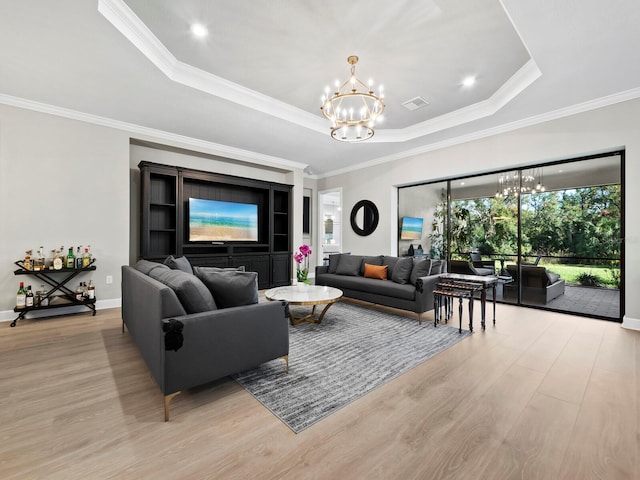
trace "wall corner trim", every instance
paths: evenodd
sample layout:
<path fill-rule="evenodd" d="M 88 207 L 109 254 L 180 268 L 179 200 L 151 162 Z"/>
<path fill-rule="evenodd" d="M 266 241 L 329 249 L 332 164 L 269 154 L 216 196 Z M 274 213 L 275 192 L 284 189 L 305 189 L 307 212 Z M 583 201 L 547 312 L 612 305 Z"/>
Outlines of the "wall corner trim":
<path fill-rule="evenodd" d="M 627 316 L 625 316 L 622 323 L 622 327 L 627 329 L 636 330 L 640 331 L 640 319 L 631 318 Z"/>

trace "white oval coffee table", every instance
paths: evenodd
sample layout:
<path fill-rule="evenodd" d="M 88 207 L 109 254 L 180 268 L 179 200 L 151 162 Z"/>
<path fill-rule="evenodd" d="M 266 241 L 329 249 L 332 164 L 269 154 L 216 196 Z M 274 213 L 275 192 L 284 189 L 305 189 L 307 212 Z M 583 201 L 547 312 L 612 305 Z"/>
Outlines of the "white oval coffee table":
<path fill-rule="evenodd" d="M 296 325 L 302 322 L 316 323 L 320 325 L 324 316 L 331 305 L 339 301 L 343 294 L 342 291 L 336 288 L 326 286 L 304 285 L 298 285 L 276 287 L 265 292 L 265 298 L 272 301 L 281 300 L 287 301 L 290 305 L 313 306 L 311 313 L 303 317 L 295 317 L 290 309 L 289 316 L 291 325 Z M 316 306 L 326 304 L 319 316 L 316 317 Z"/>

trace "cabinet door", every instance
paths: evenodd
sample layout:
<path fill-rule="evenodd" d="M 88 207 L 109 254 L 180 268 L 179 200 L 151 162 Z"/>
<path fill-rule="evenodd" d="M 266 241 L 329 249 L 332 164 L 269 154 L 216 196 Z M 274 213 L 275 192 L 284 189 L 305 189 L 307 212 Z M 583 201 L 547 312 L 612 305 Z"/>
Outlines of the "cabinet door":
<path fill-rule="evenodd" d="M 269 266 L 269 257 L 266 255 L 251 256 L 247 255 L 248 256 L 235 256 L 231 258 L 231 266 L 235 267 L 244 266 L 246 271 L 255 272 L 258 274 L 258 288 L 261 289 L 269 288 L 270 283 Z"/>
<path fill-rule="evenodd" d="M 192 265 L 195 266 L 211 267 L 226 268 L 230 267 L 230 256 L 222 256 L 200 255 L 189 255 L 187 257 Z"/>
<path fill-rule="evenodd" d="M 291 256 L 288 254 L 284 255 L 271 255 L 271 287 L 289 285 L 290 283 L 291 261 Z"/>

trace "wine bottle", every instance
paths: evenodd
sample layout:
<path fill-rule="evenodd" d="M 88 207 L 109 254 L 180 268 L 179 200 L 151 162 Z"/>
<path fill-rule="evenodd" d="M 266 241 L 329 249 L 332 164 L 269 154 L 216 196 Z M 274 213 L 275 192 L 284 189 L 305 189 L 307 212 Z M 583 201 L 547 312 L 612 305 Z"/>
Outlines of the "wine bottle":
<path fill-rule="evenodd" d="M 76 251 L 75 262 L 75 263 L 74 267 L 77 269 L 81 269 L 82 267 L 82 261 L 81 250 L 81 246 L 78 246 Z"/>
<path fill-rule="evenodd" d="M 66 268 L 70 269 L 74 269 L 75 267 L 75 257 L 73 251 L 73 247 L 69 247 L 68 253 L 66 259 Z"/>
<path fill-rule="evenodd" d="M 92 279 L 91 281 L 90 279 L 87 289 L 87 298 L 91 300 L 95 299 L 95 286 Z"/>
<path fill-rule="evenodd" d="M 34 295 L 30 285 L 27 288 L 25 299 L 25 305 L 28 309 L 29 308 L 34 306 Z"/>
<path fill-rule="evenodd" d="M 87 247 L 85 247 L 84 252 L 82 258 L 82 267 L 85 268 L 89 266 L 90 266 L 91 260 L 91 258 L 89 252 L 89 248 Z"/>
<path fill-rule="evenodd" d="M 20 282 L 19 284 L 19 288 L 17 293 L 17 297 L 16 308 L 19 309 L 24 309 L 26 306 L 26 291 L 24 287 L 24 282 Z"/>

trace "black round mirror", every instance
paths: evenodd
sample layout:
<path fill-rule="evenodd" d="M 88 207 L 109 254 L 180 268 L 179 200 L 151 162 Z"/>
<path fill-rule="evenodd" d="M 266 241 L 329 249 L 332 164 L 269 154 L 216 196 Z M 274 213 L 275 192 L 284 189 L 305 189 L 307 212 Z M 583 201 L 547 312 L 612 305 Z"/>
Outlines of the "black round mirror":
<path fill-rule="evenodd" d="M 361 236 L 366 236 L 371 234 L 377 227 L 379 219 L 379 213 L 375 204 L 369 200 L 361 200 L 355 204 L 351 212 L 350 219 L 351 226 L 355 233 Z"/>

